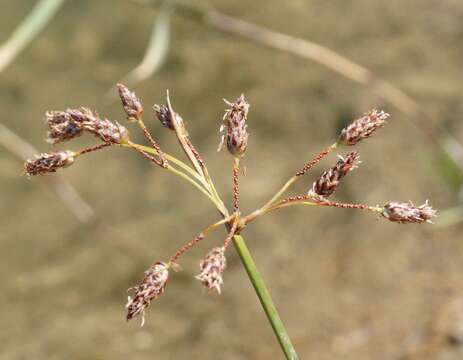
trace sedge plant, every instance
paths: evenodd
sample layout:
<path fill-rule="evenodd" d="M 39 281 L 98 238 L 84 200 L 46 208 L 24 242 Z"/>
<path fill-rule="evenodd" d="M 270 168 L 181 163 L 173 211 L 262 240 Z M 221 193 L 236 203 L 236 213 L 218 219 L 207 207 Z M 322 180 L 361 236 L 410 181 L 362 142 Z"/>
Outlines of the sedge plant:
<path fill-rule="evenodd" d="M 317 154 L 294 173 L 274 195 L 263 206 L 248 214 L 240 214 L 240 192 L 239 179 L 242 172 L 242 160 L 248 146 L 247 120 L 250 106 L 243 94 L 233 102 L 225 100 L 227 107 L 220 126 L 221 139 L 219 149 L 226 148 L 231 155 L 231 183 L 233 187 L 233 197 L 230 206 L 226 205 L 216 188 L 203 158 L 194 146 L 181 116 L 173 110 L 168 91 L 165 105 L 153 105 L 153 114 L 163 126 L 175 135 L 188 163 L 163 151 L 145 124 L 143 106 L 136 94 L 120 83 L 118 91 L 127 120 L 140 128 L 148 145 L 133 142 L 127 127 L 117 122 L 102 118 L 88 108 L 68 109 L 61 111 L 50 111 L 46 113 L 46 122 L 48 127 L 47 142 L 57 144 L 65 142 L 84 134 L 92 134 L 99 140 L 96 145 L 76 151 L 62 150 L 40 154 L 25 163 L 24 170 L 28 176 L 48 174 L 73 164 L 80 156 L 106 148 L 121 147 L 134 152 L 161 169 L 180 177 L 202 193 L 211 203 L 220 216 L 218 221 L 208 226 L 194 238 L 178 248 L 169 259 L 154 262 L 145 272 L 139 284 L 129 289 L 132 295 L 128 297 L 126 319 L 130 320 L 138 316 L 145 322 L 145 312 L 152 302 L 164 293 L 172 270 L 177 268 L 182 257 L 215 230 L 224 225 L 228 233 L 222 244 L 211 249 L 200 262 L 196 278 L 208 291 L 220 294 L 227 263 L 226 256 L 229 246 L 233 244 L 243 264 L 281 347 L 287 359 L 299 359 L 241 233 L 250 223 L 271 212 L 293 206 L 331 207 L 365 211 L 391 221 L 403 224 L 430 222 L 437 212 L 426 202 L 418 207 L 411 202 L 389 202 L 381 206 L 337 202 L 331 199 L 343 178 L 360 164 L 358 151 L 351 151 L 342 156 L 313 183 L 306 193 L 284 196 L 295 182 L 301 179 L 323 158 L 339 148 L 353 146 L 372 135 L 387 122 L 389 114 L 383 111 L 371 110 L 344 128 L 336 142 Z"/>

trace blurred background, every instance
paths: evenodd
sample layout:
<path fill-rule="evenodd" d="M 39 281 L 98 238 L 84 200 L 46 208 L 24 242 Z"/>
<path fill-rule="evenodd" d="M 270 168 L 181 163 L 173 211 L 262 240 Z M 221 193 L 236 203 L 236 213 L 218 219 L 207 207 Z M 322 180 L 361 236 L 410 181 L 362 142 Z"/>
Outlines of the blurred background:
<path fill-rule="evenodd" d="M 175 108 L 187 122 L 192 140 L 202 154 L 223 197 L 231 201 L 231 157 L 225 152 L 217 153 L 218 131 L 225 106 L 221 98 L 233 100 L 243 91 L 251 105 L 248 122 L 250 137 L 245 163 L 247 170 L 242 180 L 242 212 L 247 213 L 262 205 L 292 173 L 321 149 L 334 142 L 342 126 L 375 106 L 391 113 L 390 123 L 373 137 L 357 146 L 364 164 L 344 181 L 335 199 L 373 205 L 409 199 L 420 205 L 427 199 L 442 212 L 435 225 L 398 225 L 365 213 L 338 209 L 293 207 L 258 220 L 243 232 L 297 349 L 302 359 L 461 359 L 463 335 L 463 243 L 460 207 L 462 174 L 456 165 L 459 146 L 447 136 L 463 144 L 462 114 L 463 3 L 459 0 L 303 1 L 201 1 L 194 4 L 321 45 L 372 71 L 362 84 L 325 66 L 322 59 L 307 59 L 229 34 L 188 13 L 127 0 L 65 1 L 45 27 L 0 74 L 1 135 L 0 152 L 0 283 L 0 359 L 9 359 L 209 359 L 280 359 L 281 352 L 234 249 L 230 249 L 222 296 L 207 294 L 193 277 L 204 254 L 222 242 L 226 233 L 217 231 L 181 260 L 183 271 L 173 274 L 165 294 L 149 308 L 143 328 L 138 319 L 125 323 L 126 289 L 138 282 L 151 262 L 168 258 L 178 247 L 217 219 L 217 214 L 203 196 L 182 180 L 160 170 L 127 150 L 113 148 L 79 158 L 73 166 L 55 175 L 28 180 L 22 173 L 22 156 L 32 152 L 8 131 L 14 132 L 41 152 L 51 150 L 45 142 L 44 111 L 86 105 L 111 119 L 124 122 L 122 107 L 108 91 L 142 62 L 155 22 L 157 26 L 143 76 L 129 75 L 128 80 L 144 103 L 147 123 L 165 150 L 181 156 L 175 138 L 154 119 L 150 106 L 163 101 L 168 87 Z M 30 0 L 0 1 L 0 42 L 5 42 L 38 2 Z M 305 192 L 322 171 L 336 161 L 333 153 L 293 188 L 293 193 Z M 385 79 L 416 102 L 391 101 L 379 79 Z M 79 149 L 95 142 L 93 138 L 83 137 L 57 148 Z M 135 126 L 131 134 L 143 142 Z"/>

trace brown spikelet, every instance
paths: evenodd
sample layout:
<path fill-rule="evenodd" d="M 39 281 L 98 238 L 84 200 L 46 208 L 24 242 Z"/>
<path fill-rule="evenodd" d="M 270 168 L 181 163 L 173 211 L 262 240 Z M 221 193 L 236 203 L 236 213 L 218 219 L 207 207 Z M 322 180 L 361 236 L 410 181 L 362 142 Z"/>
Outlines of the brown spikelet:
<path fill-rule="evenodd" d="M 226 141 L 228 151 L 235 156 L 243 156 L 246 150 L 248 141 L 248 136 L 246 120 L 250 105 L 246 101 L 243 94 L 233 103 L 232 103 L 224 99 L 225 103 L 231 107 L 226 110 L 223 120 L 223 124 L 220 128 L 220 133 L 227 132 L 222 135 L 218 150 L 219 151 L 221 150 L 225 141 Z"/>
<path fill-rule="evenodd" d="M 127 143 L 129 138 L 129 132 L 125 127 L 114 121 L 114 123 L 107 119 L 102 119 L 96 114 L 89 109 L 83 107 L 79 109 L 68 109 L 66 111 L 74 122 L 82 129 L 91 133 L 99 138 L 103 141 L 115 144 L 120 144 Z"/>
<path fill-rule="evenodd" d="M 345 145 L 354 145 L 363 139 L 369 137 L 378 129 L 384 125 L 386 120 L 390 115 L 384 111 L 380 111 L 373 109 L 367 113 L 362 117 L 356 120 L 342 130 L 339 138 L 339 142 Z"/>
<path fill-rule="evenodd" d="M 343 157 L 339 156 L 338 162 L 332 167 L 328 170 L 324 172 L 318 180 L 314 182 L 312 188 L 308 194 L 311 195 L 317 195 L 326 198 L 332 195 L 336 190 L 342 178 L 344 177 L 351 171 L 358 167 L 359 161 L 359 157 L 358 152 L 352 152 Z"/>
<path fill-rule="evenodd" d="M 170 113 L 169 108 L 165 105 L 160 105 L 154 104 L 153 108 L 155 115 L 164 127 L 166 127 L 171 130 L 175 130 L 172 117 Z M 181 121 L 180 115 L 176 114 L 177 119 Z"/>
<path fill-rule="evenodd" d="M 64 111 L 47 111 L 46 114 L 46 121 L 49 129 L 46 140 L 48 143 L 55 144 L 69 140 L 70 140 L 81 135 L 84 129 L 77 123 L 76 123 L 68 113 Z"/>
<path fill-rule="evenodd" d="M 130 91 L 125 85 L 121 84 L 117 84 L 119 94 L 124 110 L 127 115 L 127 119 L 134 121 L 141 119 L 144 110 L 140 100 L 135 93 Z"/>
<path fill-rule="evenodd" d="M 421 223 L 425 222 L 432 223 L 431 219 L 436 216 L 436 210 L 432 209 L 432 207 L 428 205 L 428 200 L 423 205 L 419 206 L 415 206 L 411 201 L 402 203 L 392 202 L 385 204 L 381 214 L 386 218 L 391 221 L 401 223 Z"/>
<path fill-rule="evenodd" d="M 143 314 L 142 326 L 144 322 L 144 312 L 150 305 L 151 301 L 156 299 L 162 295 L 164 291 L 169 277 L 168 266 L 162 262 L 157 262 L 151 266 L 147 271 L 146 269 L 142 282 L 138 285 L 130 289 L 134 291 L 133 297 L 129 296 L 127 306 L 126 304 L 127 312 L 126 317 L 127 321 L 140 314 Z"/>
<path fill-rule="evenodd" d="M 57 171 L 57 169 L 69 166 L 73 164 L 74 160 L 75 153 L 71 151 L 58 151 L 56 152 L 48 153 L 44 153 L 37 155 L 35 159 L 27 160 L 24 166 L 25 173 L 29 176 L 42 175 L 48 173 L 52 173 Z"/>
<path fill-rule="evenodd" d="M 214 291 L 220 294 L 221 292 L 221 287 L 223 283 L 222 273 L 225 271 L 226 267 L 225 247 L 216 247 L 209 252 L 200 263 L 200 267 L 201 273 L 195 277 L 201 282 L 201 284 L 209 290 Z"/>

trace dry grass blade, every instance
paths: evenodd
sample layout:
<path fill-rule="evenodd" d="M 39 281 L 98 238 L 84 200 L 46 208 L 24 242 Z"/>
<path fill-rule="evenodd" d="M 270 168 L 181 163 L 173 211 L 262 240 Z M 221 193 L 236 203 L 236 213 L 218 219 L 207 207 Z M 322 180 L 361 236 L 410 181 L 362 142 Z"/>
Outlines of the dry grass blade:
<path fill-rule="evenodd" d="M 0 72 L 4 70 L 18 55 L 40 32 L 51 20 L 66 0 L 41 0 L 33 9 L 25 19 L 21 22 L 7 41 L 0 48 Z"/>

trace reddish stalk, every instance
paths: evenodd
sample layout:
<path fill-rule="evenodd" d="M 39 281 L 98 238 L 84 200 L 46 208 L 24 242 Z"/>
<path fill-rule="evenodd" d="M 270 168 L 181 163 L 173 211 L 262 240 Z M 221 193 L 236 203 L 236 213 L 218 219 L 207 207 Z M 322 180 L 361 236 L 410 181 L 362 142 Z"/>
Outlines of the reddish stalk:
<path fill-rule="evenodd" d="M 101 144 L 100 144 L 90 147 L 84 149 L 76 153 L 76 155 L 81 155 L 99 150 L 110 146 L 114 144 L 112 143 L 106 142 Z"/>
<path fill-rule="evenodd" d="M 240 211 L 239 210 L 240 195 L 239 186 L 239 171 L 240 169 L 239 158 L 235 158 L 234 160 L 233 169 L 233 206 L 234 212 Z"/>
<path fill-rule="evenodd" d="M 154 139 L 149 131 L 143 121 L 139 120 L 138 122 L 142 130 L 145 137 L 153 148 L 156 150 L 160 159 L 160 162 L 156 161 L 156 164 L 164 168 L 168 167 L 168 163 L 165 157 L 165 156 L 160 147 Z"/>
<path fill-rule="evenodd" d="M 305 174 L 310 170 L 322 159 L 338 146 L 337 142 L 329 147 L 322 151 L 313 158 L 303 166 L 300 170 L 296 172 L 295 176 L 299 177 Z"/>

